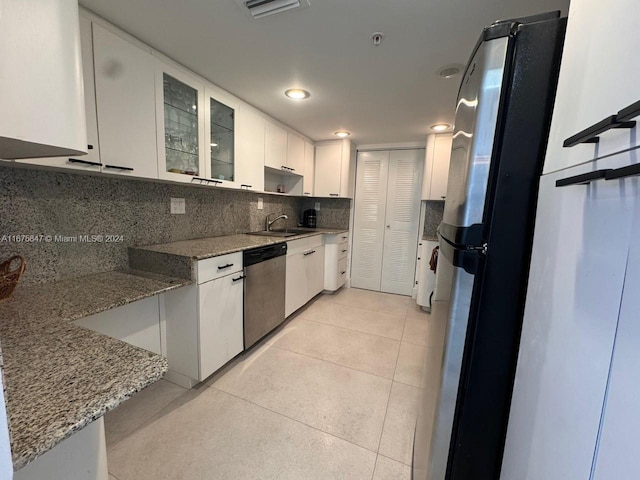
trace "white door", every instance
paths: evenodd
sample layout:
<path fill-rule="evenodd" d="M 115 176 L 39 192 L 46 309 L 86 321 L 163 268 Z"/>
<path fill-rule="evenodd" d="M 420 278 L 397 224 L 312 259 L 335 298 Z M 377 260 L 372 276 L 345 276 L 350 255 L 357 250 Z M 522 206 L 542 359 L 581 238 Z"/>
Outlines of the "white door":
<path fill-rule="evenodd" d="M 272 123 L 267 121 L 266 123 L 265 136 L 265 166 L 280 170 L 282 167 L 287 165 L 287 131 Z"/>
<path fill-rule="evenodd" d="M 637 190 L 620 187 L 621 182 L 600 180 L 587 185 L 556 187 L 555 181 L 600 169 L 620 167 L 632 163 L 630 153 L 625 153 L 608 159 L 543 176 L 541 180 L 534 239 L 521 340 L 501 475 L 502 480 L 533 480 L 590 479 L 617 325 Z"/>
<path fill-rule="evenodd" d="M 285 317 L 287 317 L 304 305 L 307 301 L 307 287 L 306 260 L 303 253 L 298 253 L 291 255 L 287 255 L 286 262 L 286 278 L 285 301 Z"/>
<path fill-rule="evenodd" d="M 243 271 L 198 285 L 199 307 L 199 336 L 200 366 L 199 379 L 202 380 L 213 373 L 243 350 Z"/>
<path fill-rule="evenodd" d="M 638 432 L 640 432 L 640 411 L 637 406 L 640 395 L 640 384 L 637 379 L 640 368 L 640 323 L 638 319 L 640 312 L 640 248 L 636 242 L 632 241 L 627 262 L 627 268 L 610 373 L 599 441 L 593 478 L 597 480 L 607 480 L 611 479 L 628 480 L 637 478 L 640 471 L 640 457 L 638 453 Z M 640 205 L 636 205 L 636 212 L 634 216 L 634 228 L 631 235 L 631 239 L 637 239 L 640 234 Z M 622 181 L 628 186 L 633 185 L 633 178 Z"/>
<path fill-rule="evenodd" d="M 389 163 L 389 172 L 384 232 L 384 244 L 382 260 L 381 291 L 391 293 L 406 295 L 411 295 L 413 289 L 418 238 L 423 163 L 421 156 L 425 153 L 421 150 L 398 150 L 390 152 Z"/>
<path fill-rule="evenodd" d="M 321 197 L 338 197 L 340 195 L 342 160 L 342 143 L 333 143 L 324 145 L 317 145 L 315 149 L 315 187 L 314 196 Z"/>
<path fill-rule="evenodd" d="M 391 151 L 359 152 L 357 162 L 354 230 L 352 262 L 352 286 L 391 293 L 411 295 L 414 281 L 418 236 L 424 150 L 396 150 Z"/>
<path fill-rule="evenodd" d="M 264 191 L 264 168 L 265 146 L 265 126 L 266 122 L 264 118 L 241 105 L 236 112 L 236 129 L 237 133 L 236 148 L 236 155 L 237 183 L 251 190 Z"/>
<path fill-rule="evenodd" d="M 135 46 L 95 23 L 93 28 L 96 100 L 102 170 L 107 173 L 149 178 L 158 178 L 157 165 L 155 87 L 155 63 L 151 54 Z"/>
<path fill-rule="evenodd" d="M 385 212 L 387 201 L 387 186 L 389 162 L 389 151 L 375 151 L 373 152 L 359 152 L 357 159 L 356 186 L 353 240 L 351 283 L 353 287 L 379 291 L 381 287 L 382 263 L 385 229 Z"/>
<path fill-rule="evenodd" d="M 325 252 L 325 246 L 319 246 L 311 249 L 312 254 L 307 255 L 305 268 L 306 272 L 307 294 L 307 301 L 309 300 L 322 291 L 324 287 L 324 274 Z"/>
<path fill-rule="evenodd" d="M 313 144 L 305 141 L 304 150 L 304 168 L 303 191 L 303 195 L 308 196 L 313 196 L 314 194 L 315 161 L 315 148 Z"/>

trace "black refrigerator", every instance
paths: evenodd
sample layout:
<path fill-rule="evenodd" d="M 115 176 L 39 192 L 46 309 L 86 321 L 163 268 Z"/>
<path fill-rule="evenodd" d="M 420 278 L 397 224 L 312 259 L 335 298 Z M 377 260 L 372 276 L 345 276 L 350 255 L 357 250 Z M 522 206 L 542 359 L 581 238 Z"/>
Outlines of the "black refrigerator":
<path fill-rule="evenodd" d="M 522 323 L 532 243 L 538 184 L 542 169 L 556 89 L 566 24 L 558 11 L 530 17 L 496 22 L 484 29 L 464 73 L 457 101 L 450 168 L 443 220 L 439 228 L 440 257 L 436 296 L 432 309 L 432 321 L 443 320 L 443 356 L 435 382 L 425 385 L 418 414 L 413 453 L 413 480 L 494 480 L 499 478 Z M 425 372 L 435 367 L 426 364 Z"/>

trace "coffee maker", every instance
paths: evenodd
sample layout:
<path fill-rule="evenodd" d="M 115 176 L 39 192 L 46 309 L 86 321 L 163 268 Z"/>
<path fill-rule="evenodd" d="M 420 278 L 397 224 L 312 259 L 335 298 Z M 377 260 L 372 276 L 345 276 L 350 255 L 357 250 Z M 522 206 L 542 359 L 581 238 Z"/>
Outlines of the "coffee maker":
<path fill-rule="evenodd" d="M 303 226 L 309 228 L 316 228 L 317 224 L 317 211 L 314 209 L 309 209 L 304 211 L 303 216 Z"/>

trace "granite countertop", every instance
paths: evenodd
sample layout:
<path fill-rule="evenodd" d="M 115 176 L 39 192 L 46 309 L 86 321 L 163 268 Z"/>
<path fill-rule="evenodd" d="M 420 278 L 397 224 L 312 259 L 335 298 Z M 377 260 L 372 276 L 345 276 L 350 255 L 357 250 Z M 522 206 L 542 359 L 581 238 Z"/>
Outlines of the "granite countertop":
<path fill-rule="evenodd" d="M 50 283 L 23 287 L 18 286 L 11 299 L 0 302 L 0 340 L 4 364 L 5 395 L 14 467 L 17 470 L 46 452 L 78 430 L 100 417 L 145 387 L 161 378 L 168 369 L 166 359 L 148 351 L 75 325 L 72 321 L 189 284 L 189 280 L 171 278 L 134 271 L 113 271 Z"/>
<path fill-rule="evenodd" d="M 164 275 L 181 278 L 195 279 L 194 266 L 196 261 L 264 246 L 282 243 L 321 234 L 337 234 L 349 231 L 345 229 L 336 229 L 319 228 L 315 229 L 308 229 L 309 232 L 289 237 L 277 237 L 242 234 L 197 239 L 154 245 L 135 247 L 129 247 L 129 265 L 139 270 L 153 272 Z"/>
<path fill-rule="evenodd" d="M 308 233 L 301 234 L 289 237 L 251 235 L 247 234 L 240 234 L 224 236 L 181 241 L 163 244 L 137 247 L 131 247 L 131 250 L 141 250 L 191 258 L 195 261 L 263 246 L 282 243 L 321 234 L 336 234 L 348 231 L 344 229 L 328 229 L 318 228 L 316 229 L 308 229 Z"/>
<path fill-rule="evenodd" d="M 423 235 L 422 238 L 422 240 L 431 241 L 435 241 L 435 242 L 439 241 L 437 235 Z"/>

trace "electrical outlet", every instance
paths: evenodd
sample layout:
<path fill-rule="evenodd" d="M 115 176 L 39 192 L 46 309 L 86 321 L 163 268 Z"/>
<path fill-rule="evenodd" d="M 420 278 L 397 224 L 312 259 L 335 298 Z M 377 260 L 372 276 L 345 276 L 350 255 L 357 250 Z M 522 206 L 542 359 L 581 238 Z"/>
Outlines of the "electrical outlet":
<path fill-rule="evenodd" d="M 320 202 L 315 202 L 315 210 L 319 211 L 320 209 Z"/>
<path fill-rule="evenodd" d="M 257 209 L 259 210 L 263 210 L 264 207 L 263 198 L 259 197 L 257 201 Z"/>
<path fill-rule="evenodd" d="M 185 214 L 186 210 L 186 203 L 184 198 L 170 198 L 170 208 L 171 214 Z"/>

